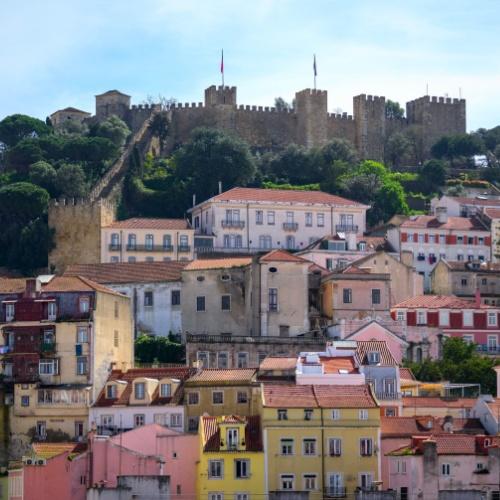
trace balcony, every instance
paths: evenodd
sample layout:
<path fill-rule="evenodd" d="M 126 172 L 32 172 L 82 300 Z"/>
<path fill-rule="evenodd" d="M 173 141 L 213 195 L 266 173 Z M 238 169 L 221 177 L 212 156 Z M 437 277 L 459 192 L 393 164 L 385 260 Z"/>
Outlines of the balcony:
<path fill-rule="evenodd" d="M 342 232 L 347 233 L 351 232 L 358 233 L 358 225 L 348 224 L 340 224 L 335 226 L 336 230 L 336 232 Z"/>
<path fill-rule="evenodd" d="M 108 245 L 109 252 L 110 251 L 120 251 L 122 247 L 122 245 L 118 243 L 112 243 Z"/>
<path fill-rule="evenodd" d="M 178 246 L 178 252 L 181 253 L 187 253 L 191 251 L 191 246 L 189 245 L 182 245 Z"/>
<path fill-rule="evenodd" d="M 245 226 L 245 221 L 237 220 L 222 220 L 221 223 L 222 228 L 224 228 L 243 229 Z"/>
<path fill-rule="evenodd" d="M 397 392 L 388 392 L 380 391 L 382 392 L 375 391 L 376 398 L 379 400 L 397 400 L 402 398 L 401 393 Z"/>
<path fill-rule="evenodd" d="M 56 351 L 56 343 L 54 342 L 42 342 L 40 346 L 40 351 L 43 353 L 52 353 Z"/>
<path fill-rule="evenodd" d="M 282 225 L 283 229 L 286 231 L 292 231 L 294 232 L 298 230 L 298 228 L 299 224 L 296 222 L 284 222 Z"/>
<path fill-rule="evenodd" d="M 125 249 L 129 252 L 173 252 L 173 245 L 146 245 L 136 244 L 134 245 L 127 245 Z"/>
<path fill-rule="evenodd" d="M 481 354 L 492 355 L 500 355 L 500 346 L 489 346 L 486 344 L 477 344 L 476 347 L 477 351 L 481 353 Z"/>
<path fill-rule="evenodd" d="M 324 490 L 324 498 L 346 498 L 347 496 L 347 491 L 346 487 L 342 487 L 338 486 L 339 487 L 325 487 Z"/>

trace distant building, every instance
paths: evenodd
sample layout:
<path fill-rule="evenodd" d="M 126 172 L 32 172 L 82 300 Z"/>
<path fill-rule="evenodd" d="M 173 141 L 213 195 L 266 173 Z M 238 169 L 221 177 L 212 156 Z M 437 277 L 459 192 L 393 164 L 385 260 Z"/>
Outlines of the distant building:
<path fill-rule="evenodd" d="M 435 417 L 443 417 L 450 416 L 457 419 L 473 417 L 472 410 L 476 402 L 476 398 L 460 398 L 421 396 L 417 397 L 405 396 L 402 400 L 403 411 L 402 416 L 408 417 L 432 415 Z"/>
<path fill-rule="evenodd" d="M 482 212 L 481 217 L 486 223 L 490 225 L 491 229 L 492 261 L 496 263 L 500 262 L 500 208 L 485 208 Z"/>
<path fill-rule="evenodd" d="M 449 216 L 456 217 L 469 217 L 479 214 L 477 213 L 487 208 L 500 209 L 500 199 L 498 195 L 487 195 L 483 196 L 479 195 L 475 197 L 456 197 L 444 195 L 440 198 L 433 198 L 431 201 L 431 212 L 436 215 L 439 207 L 445 207 Z"/>
<path fill-rule="evenodd" d="M 50 119 L 52 124 L 54 128 L 59 128 L 69 121 L 81 124 L 87 119 L 91 117 L 91 113 L 83 111 L 73 107 L 68 107 L 63 109 L 62 109 L 55 112 L 50 115 Z"/>

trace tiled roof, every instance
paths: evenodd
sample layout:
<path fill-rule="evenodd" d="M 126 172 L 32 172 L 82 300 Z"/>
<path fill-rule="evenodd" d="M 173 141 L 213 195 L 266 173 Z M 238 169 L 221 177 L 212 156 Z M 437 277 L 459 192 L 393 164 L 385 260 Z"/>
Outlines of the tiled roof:
<path fill-rule="evenodd" d="M 473 267 L 470 262 L 466 261 L 452 261 L 441 259 L 452 271 L 469 272 L 479 273 L 500 272 L 500 263 L 486 262 L 481 263 L 478 267 Z"/>
<path fill-rule="evenodd" d="M 78 443 L 72 443 L 63 442 L 59 443 L 33 443 L 32 448 L 34 455 L 41 458 L 49 459 L 59 455 L 66 452 L 72 453 L 78 445 Z"/>
<path fill-rule="evenodd" d="M 253 380 L 257 370 L 255 369 L 250 369 L 239 368 L 235 369 L 204 369 L 190 377 L 188 381 L 188 385 L 206 384 L 207 383 L 211 384 L 218 383 L 224 384 L 231 383 L 249 383 Z"/>
<path fill-rule="evenodd" d="M 500 398 L 496 398 L 492 401 L 485 401 L 485 402 L 493 413 L 494 417 L 498 419 L 498 418 L 500 414 Z"/>
<path fill-rule="evenodd" d="M 490 309 L 495 307 L 485 304 L 476 305 L 475 301 L 461 298 L 451 295 L 423 295 L 417 296 L 405 300 L 393 306 L 392 309 L 417 308 L 438 309 L 442 308 L 453 309 Z"/>
<path fill-rule="evenodd" d="M 264 407 L 279 408 L 364 408 L 376 407 L 377 404 L 372 395 L 369 386 L 365 385 L 307 385 L 285 384 L 263 383 L 263 403 Z"/>
<path fill-rule="evenodd" d="M 171 261 L 167 262 L 149 262 L 117 263 L 80 264 L 69 266 L 66 270 L 63 276 L 83 276 L 99 283 L 108 284 L 131 283 L 143 283 L 181 281 L 181 271 L 185 268 L 188 263 L 180 261 Z"/>
<path fill-rule="evenodd" d="M 357 243 L 364 242 L 366 243 L 366 251 L 394 251 L 392 246 L 386 238 L 382 236 L 365 236 L 357 235 Z"/>
<path fill-rule="evenodd" d="M 427 228 L 432 229 L 467 230 L 484 231 L 488 231 L 480 221 L 475 217 L 466 218 L 464 217 L 448 217 L 447 222 L 445 223 L 440 223 L 436 216 L 421 215 L 407 220 L 400 226 L 402 230 L 411 228 L 418 229 Z"/>
<path fill-rule="evenodd" d="M 201 425 L 204 435 L 203 451 L 208 452 L 217 452 L 221 451 L 220 427 L 220 423 L 233 423 L 238 424 L 245 423 L 245 445 L 244 450 L 232 450 L 227 452 L 233 453 L 237 453 L 242 451 L 253 452 L 263 451 L 263 447 L 260 416 L 255 416 L 241 417 L 232 415 L 228 417 L 201 416 Z"/>
<path fill-rule="evenodd" d="M 325 374 L 337 374 L 341 373 L 340 370 L 346 371 L 350 374 L 359 373 L 355 360 L 353 356 L 330 356 L 326 357 L 320 356 L 320 361 L 323 366 Z M 304 357 L 302 360 L 306 365 Z"/>
<path fill-rule="evenodd" d="M 208 259 L 198 259 L 191 262 L 185 267 L 185 270 L 199 270 L 222 269 L 226 269 L 238 267 L 244 267 L 249 265 L 253 262 L 251 257 L 226 257 L 228 258 Z"/>
<path fill-rule="evenodd" d="M 4 279 L 0 279 L 0 293 L 20 293 L 24 292 L 26 285 L 26 278 L 6 278 Z"/>
<path fill-rule="evenodd" d="M 291 253 L 285 250 L 279 249 L 275 249 L 266 254 L 260 258 L 260 262 L 290 262 L 305 263 L 309 263 L 310 261 L 298 256 Z"/>
<path fill-rule="evenodd" d="M 169 230 L 183 230 L 190 229 L 189 222 L 185 219 L 174 219 L 152 218 L 132 218 L 120 221 L 116 221 L 104 228 L 123 229 L 136 229 Z"/>
<path fill-rule="evenodd" d="M 351 264 L 346 268 L 342 270 L 340 274 L 370 274 L 370 271 L 366 269 L 362 269 L 357 266 L 353 264 Z"/>
<path fill-rule="evenodd" d="M 387 341 L 373 340 L 356 340 L 357 347 L 356 348 L 356 352 L 361 363 L 361 364 L 366 365 L 370 364 L 368 358 L 368 353 L 373 352 L 378 352 L 380 355 L 380 366 L 397 366 L 397 362 L 392 355 L 387 345 Z"/>
<path fill-rule="evenodd" d="M 180 404 L 183 392 L 183 383 L 194 370 L 188 367 L 181 366 L 169 368 L 138 368 L 130 369 L 125 372 L 118 370 L 113 370 L 107 382 L 116 381 L 121 381 L 128 382 L 120 397 L 114 399 L 110 399 L 106 397 L 105 387 L 101 392 L 94 405 L 100 407 L 119 406 L 128 405 L 132 391 L 133 381 L 139 378 L 146 378 L 160 380 L 163 378 L 172 378 L 179 379 L 181 382 L 173 395 L 168 398 L 160 398 L 157 388 L 152 398 L 151 405 L 164 404 Z"/>
<path fill-rule="evenodd" d="M 295 370 L 297 361 L 297 357 L 276 357 L 268 356 L 261 362 L 258 369 L 264 371 L 269 370 Z"/>
<path fill-rule="evenodd" d="M 485 207 L 484 212 L 490 219 L 499 219 L 500 217 L 500 208 L 486 208 Z"/>
<path fill-rule="evenodd" d="M 361 203 L 319 191 L 286 190 L 236 187 L 213 197 L 209 201 L 244 201 L 287 203 L 318 204 L 337 206 L 349 206 L 364 207 Z"/>
<path fill-rule="evenodd" d="M 476 402 L 476 398 L 460 398 L 452 399 L 437 397 L 409 396 L 407 397 L 402 397 L 403 407 L 428 408 L 472 408 Z"/>
<path fill-rule="evenodd" d="M 464 205 L 487 206 L 496 206 L 500 207 L 500 200 L 490 199 L 485 199 L 465 197 L 448 197 L 459 203 Z"/>
<path fill-rule="evenodd" d="M 411 380 L 416 380 L 415 376 L 410 368 L 399 367 L 400 379 Z"/>
<path fill-rule="evenodd" d="M 88 115 L 89 115 L 90 117 L 91 113 L 85 111 L 72 107 L 66 107 L 66 108 L 59 110 L 53 113 L 54 114 L 60 112 L 67 112 L 78 113 Z"/>
<path fill-rule="evenodd" d="M 111 289 L 89 279 L 81 276 L 56 276 L 46 284 L 42 286 L 42 292 L 70 292 L 93 291 L 117 295 L 121 295 Z"/>
<path fill-rule="evenodd" d="M 381 432 L 383 438 L 408 437 L 419 434 L 430 434 L 438 432 L 445 432 L 445 423 L 448 421 L 444 418 L 437 418 L 430 415 L 425 416 L 393 417 L 381 417 Z M 474 418 L 460 419 L 455 418 L 449 421 L 452 426 L 452 432 L 457 433 L 467 433 L 478 434 L 484 432 L 484 428 L 479 419 Z"/>

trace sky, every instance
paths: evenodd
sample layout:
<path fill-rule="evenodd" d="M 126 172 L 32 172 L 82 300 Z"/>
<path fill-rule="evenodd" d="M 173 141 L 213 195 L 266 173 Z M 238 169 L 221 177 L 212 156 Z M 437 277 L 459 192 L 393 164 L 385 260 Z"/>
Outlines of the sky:
<path fill-rule="evenodd" d="M 221 83 L 220 66 L 221 49 L 224 49 L 225 84 L 237 86 L 238 104 L 271 106 L 278 95 L 291 102 L 296 91 L 313 86 L 313 53 L 317 59 L 317 87 L 328 91 L 328 111 L 352 113 L 352 96 L 362 93 L 385 96 L 402 104 L 425 94 L 428 85 L 429 95 L 467 98 L 467 130 L 500 125 L 500 0 L 386 0 L 203 0 L 0 0 L 0 118 L 17 112 L 43 118 L 58 109 L 70 106 L 94 112 L 94 95 L 115 88 L 132 96 L 132 103 L 143 103 L 149 96 L 174 98 L 181 102 L 202 102 L 205 87 Z"/>

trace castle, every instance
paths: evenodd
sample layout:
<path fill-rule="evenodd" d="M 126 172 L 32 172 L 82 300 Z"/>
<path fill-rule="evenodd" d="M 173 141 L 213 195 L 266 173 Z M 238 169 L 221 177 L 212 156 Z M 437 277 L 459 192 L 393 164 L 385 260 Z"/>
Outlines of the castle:
<path fill-rule="evenodd" d="M 167 110 L 170 126 L 166 148 L 167 152 L 187 141 L 193 129 L 200 126 L 215 127 L 234 132 L 248 143 L 255 150 L 279 150 L 293 142 L 308 147 L 320 146 L 335 138 L 344 138 L 354 144 L 362 158 L 384 160 L 384 149 L 388 138 L 395 132 L 402 132 L 412 127 L 421 148 L 420 159 L 428 157 L 431 146 L 442 136 L 466 132 L 466 100 L 429 96 L 424 96 L 406 103 L 406 118 L 398 119 L 385 117 L 385 97 L 361 94 L 353 97 L 353 115 L 328 113 L 328 93 L 322 90 L 306 89 L 295 93 L 295 105 L 293 109 L 279 110 L 272 107 L 253 106 L 237 104 L 237 87 L 213 85 L 205 90 L 204 103 L 178 103 Z M 125 121 L 133 131 L 137 131 L 159 105 L 131 105 L 131 97 L 116 90 L 112 90 L 96 96 L 95 116 L 91 119 L 100 121 L 112 115 L 117 115 Z M 60 124 L 64 120 L 65 109 L 52 114 Z M 88 119 L 88 114 L 81 111 L 82 119 Z"/>

